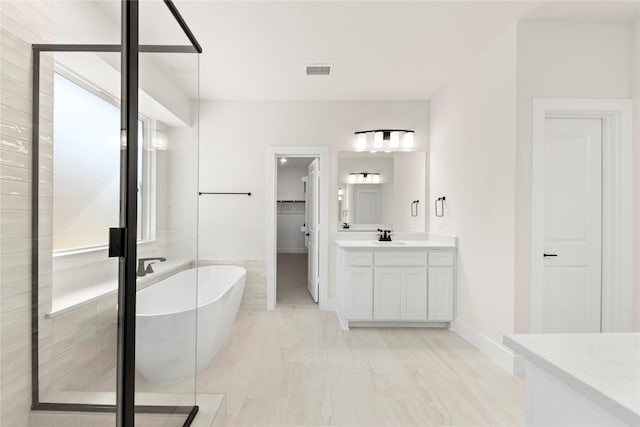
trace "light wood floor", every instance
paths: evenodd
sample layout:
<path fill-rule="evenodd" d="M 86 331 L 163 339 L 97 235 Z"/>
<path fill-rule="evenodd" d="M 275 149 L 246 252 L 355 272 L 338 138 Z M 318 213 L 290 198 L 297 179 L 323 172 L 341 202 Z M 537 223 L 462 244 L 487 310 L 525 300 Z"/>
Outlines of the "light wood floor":
<path fill-rule="evenodd" d="M 198 378 L 198 392 L 225 393 L 229 426 L 313 426 L 338 425 L 361 426 L 396 426 L 461 425 L 514 426 L 523 424 L 523 380 L 508 374 L 456 334 L 444 329 L 412 328 L 354 328 L 346 332 L 340 329 L 334 313 L 320 312 L 316 306 L 302 305 L 282 305 L 272 311 L 242 309 L 229 337 L 209 367 Z"/>
<path fill-rule="evenodd" d="M 212 362 L 197 378 L 197 393 L 226 394 L 227 426 L 431 426 L 523 426 L 524 383 L 522 379 L 508 374 L 456 334 L 445 329 L 425 328 L 356 328 L 346 331 L 340 329 L 335 312 L 321 312 L 315 304 L 278 304 L 275 310 L 241 308 L 233 328 Z M 32 414 L 28 426 L 113 426 L 113 416 L 60 414 Z M 184 393 L 192 396 L 194 389 L 193 379 L 174 384 L 148 384 L 139 376 L 136 386 L 138 392 L 159 393 Z M 183 417 L 140 417 L 140 426 L 182 426 Z M 110 371 L 88 390 L 94 392 L 115 390 L 115 371 Z"/>
<path fill-rule="evenodd" d="M 307 253 L 303 254 L 278 254 L 277 257 L 276 304 L 315 304 L 307 289 Z"/>

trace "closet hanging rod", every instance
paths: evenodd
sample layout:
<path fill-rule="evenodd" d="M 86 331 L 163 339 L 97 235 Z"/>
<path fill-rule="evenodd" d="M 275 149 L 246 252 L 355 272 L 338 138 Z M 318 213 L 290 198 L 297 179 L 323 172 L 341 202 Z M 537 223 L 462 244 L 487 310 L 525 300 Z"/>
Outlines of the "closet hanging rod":
<path fill-rule="evenodd" d="M 197 194 L 202 195 L 245 195 L 250 196 L 253 194 L 250 192 L 200 192 Z"/>

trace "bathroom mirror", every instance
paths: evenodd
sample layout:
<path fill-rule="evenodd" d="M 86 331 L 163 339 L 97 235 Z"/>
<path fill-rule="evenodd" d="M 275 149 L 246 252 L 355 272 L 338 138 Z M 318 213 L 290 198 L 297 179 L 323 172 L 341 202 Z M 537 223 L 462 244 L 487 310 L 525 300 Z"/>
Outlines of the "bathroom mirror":
<path fill-rule="evenodd" d="M 425 232 L 426 178 L 426 153 L 421 151 L 405 152 L 348 152 L 344 151 L 339 153 L 338 172 L 338 187 L 336 196 L 338 200 L 338 231 L 375 231 L 379 228 L 390 229 L 397 231 Z"/>

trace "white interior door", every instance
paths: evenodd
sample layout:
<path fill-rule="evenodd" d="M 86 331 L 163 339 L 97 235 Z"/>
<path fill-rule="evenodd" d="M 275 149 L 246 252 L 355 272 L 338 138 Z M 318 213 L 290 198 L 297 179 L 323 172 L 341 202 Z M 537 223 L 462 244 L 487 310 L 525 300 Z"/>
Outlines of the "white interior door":
<path fill-rule="evenodd" d="M 358 188 L 356 191 L 356 224 L 379 224 L 379 197 L 380 199 L 379 190 L 373 189 Z"/>
<path fill-rule="evenodd" d="M 309 211 L 308 185 L 309 176 L 304 176 L 306 177 L 302 177 L 303 186 L 304 190 L 305 212 L 305 220 L 302 230 L 305 236 L 304 239 L 304 245 L 308 250 L 309 244 L 309 220 L 310 216 Z"/>
<path fill-rule="evenodd" d="M 306 202 L 308 216 L 307 220 L 308 238 L 308 290 L 314 301 L 318 303 L 319 285 L 318 276 L 319 254 L 318 245 L 320 229 L 319 206 L 319 199 L 318 194 L 320 175 L 318 158 L 316 159 L 308 166 L 307 191 L 307 204 Z"/>
<path fill-rule="evenodd" d="M 532 283 L 531 304 L 531 332 L 601 332 L 602 208 L 602 121 L 598 119 L 549 119 L 545 120 L 544 146 L 535 148 L 544 150 L 544 155 L 537 157 L 544 162 L 533 167 L 543 167 L 544 172 L 537 175 L 543 177 L 544 182 L 533 182 L 544 191 L 543 204 L 534 215 L 533 233 L 539 233 L 543 238 L 543 247 L 533 247 L 533 257 L 540 256 L 543 262 L 532 264 L 532 268 L 538 268 L 542 270 Z"/>

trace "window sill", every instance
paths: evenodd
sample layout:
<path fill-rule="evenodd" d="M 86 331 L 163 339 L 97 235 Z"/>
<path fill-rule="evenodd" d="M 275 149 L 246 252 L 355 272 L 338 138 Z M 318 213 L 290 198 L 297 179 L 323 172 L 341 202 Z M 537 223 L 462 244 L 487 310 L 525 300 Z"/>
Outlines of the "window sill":
<path fill-rule="evenodd" d="M 52 301 L 50 311 L 46 313 L 46 318 L 54 318 L 72 310 L 116 293 L 118 286 L 118 281 L 117 276 L 113 279 L 99 282 L 85 288 L 74 290 L 68 293 L 55 297 Z M 136 286 L 139 291 L 160 281 L 180 271 L 190 268 L 193 261 L 181 261 L 169 262 L 165 265 L 153 266 L 157 269 L 154 274 L 143 277 L 136 280 Z M 114 301 L 114 304 L 118 303 Z"/>
<path fill-rule="evenodd" d="M 88 264 L 108 260 L 108 245 L 100 245 L 102 246 L 97 246 L 74 249 L 54 251 L 52 255 L 54 266 L 54 271 L 64 269 L 81 267 Z M 152 250 L 154 246 L 159 244 L 157 240 L 138 241 L 138 247 L 147 250 Z"/>

